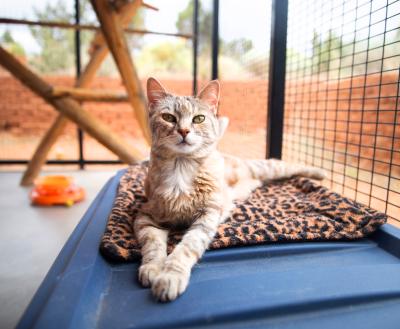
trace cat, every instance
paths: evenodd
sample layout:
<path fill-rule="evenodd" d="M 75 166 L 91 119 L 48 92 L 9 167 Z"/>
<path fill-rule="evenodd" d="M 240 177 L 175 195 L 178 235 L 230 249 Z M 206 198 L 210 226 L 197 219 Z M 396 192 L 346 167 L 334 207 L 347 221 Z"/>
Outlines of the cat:
<path fill-rule="evenodd" d="M 188 284 L 192 268 L 202 256 L 216 233 L 219 224 L 229 216 L 235 199 L 244 199 L 249 196 L 250 192 L 261 185 L 266 180 L 288 178 L 294 175 L 299 175 L 316 179 L 324 179 L 324 173 L 321 169 L 295 164 L 289 164 L 276 159 L 244 160 L 217 152 L 217 145 L 228 125 L 228 118 L 217 118 L 220 89 L 219 81 L 215 80 L 207 84 L 196 97 L 171 95 L 155 78 L 149 78 L 147 82 L 148 112 L 149 123 L 152 136 L 151 152 L 147 177 L 145 181 L 145 191 L 147 200 L 134 222 L 134 230 L 141 247 L 142 261 L 137 278 L 144 287 L 150 287 L 156 299 L 163 302 L 174 300 L 185 291 Z M 169 231 L 187 228 L 181 241 L 169 255 L 167 255 L 167 240 Z"/>

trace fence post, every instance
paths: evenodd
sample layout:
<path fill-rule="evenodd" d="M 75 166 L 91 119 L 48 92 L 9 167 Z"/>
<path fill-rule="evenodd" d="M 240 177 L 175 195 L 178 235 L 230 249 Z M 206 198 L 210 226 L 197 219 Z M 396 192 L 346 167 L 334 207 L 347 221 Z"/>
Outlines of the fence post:
<path fill-rule="evenodd" d="M 282 155 L 283 124 L 284 118 L 285 75 L 286 57 L 287 22 L 288 16 L 288 0 L 272 0 L 271 25 L 271 38 L 270 47 L 269 70 L 268 106 L 267 125 L 267 142 L 266 157 L 281 159 Z"/>
<path fill-rule="evenodd" d="M 211 76 L 212 80 L 218 79 L 218 65 L 219 43 L 219 0 L 213 0 L 213 14 L 212 35 L 212 69 Z"/>
<path fill-rule="evenodd" d="M 78 28 L 75 32 L 75 53 L 76 75 L 76 80 L 77 82 L 81 74 L 81 40 L 80 31 Z M 79 165 L 80 169 L 84 169 L 85 165 L 84 155 L 83 150 L 83 142 L 84 138 L 82 129 L 78 127 L 77 132 L 78 136 L 79 154 Z M 75 24 L 78 25 L 80 24 L 80 0 L 75 0 Z"/>
<path fill-rule="evenodd" d="M 193 87 L 192 85 L 193 96 L 196 96 L 197 94 L 198 85 L 197 81 L 198 63 L 198 18 L 199 4 L 199 0 L 194 0 L 193 17 L 193 36 L 192 40 L 193 50 Z"/>

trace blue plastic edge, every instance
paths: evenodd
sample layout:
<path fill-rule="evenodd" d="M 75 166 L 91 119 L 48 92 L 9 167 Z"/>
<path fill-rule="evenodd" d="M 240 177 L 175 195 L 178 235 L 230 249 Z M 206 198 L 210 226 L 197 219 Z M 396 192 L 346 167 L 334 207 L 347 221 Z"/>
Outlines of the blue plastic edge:
<path fill-rule="evenodd" d="M 50 302 L 56 300 L 54 294 L 58 291 L 57 286 L 60 284 L 65 286 L 65 282 L 60 282 L 65 275 L 69 267 L 75 267 L 70 264 L 76 264 L 74 258 L 79 247 L 82 243 L 86 245 L 87 235 L 85 239 L 85 234 L 88 230 L 88 227 L 101 207 L 102 201 L 105 196 L 108 198 L 115 198 L 116 193 L 120 178 L 126 170 L 121 170 L 112 178 L 107 183 L 99 193 L 65 244 L 34 296 L 18 324 L 17 329 L 34 327 L 41 323 L 46 323 L 44 314 L 50 310 L 53 316 L 61 305 Z M 400 239 L 400 230 L 387 223 L 370 237 L 383 249 L 400 258 L 400 250 L 398 246 Z M 92 274 L 93 270 L 104 272 L 111 264 L 105 265 L 105 262 L 94 262 L 91 266 L 89 270 L 79 274 L 83 279 L 79 284 L 78 289 L 84 290 L 88 293 L 95 293 L 97 285 L 103 283 L 89 283 L 85 280 Z M 79 314 L 77 319 L 73 314 L 69 313 L 68 320 L 64 325 L 77 325 L 86 323 L 88 325 L 93 324 L 90 319 L 81 318 Z M 79 307 L 85 299 L 81 292 L 70 293 L 68 303 Z M 97 220 L 98 230 L 102 230 L 106 224 L 107 216 Z M 59 324 L 63 327 L 61 318 Z M 68 281 L 74 280 L 74 276 Z M 96 236 L 95 239 L 101 239 Z"/>
<path fill-rule="evenodd" d="M 126 170 L 119 170 L 114 177 L 110 178 L 94 200 L 70 236 L 58 255 L 56 259 L 37 290 L 16 327 L 16 329 L 32 328 L 45 305 L 49 297 L 56 286 L 59 276 L 64 272 L 67 267 L 69 262 L 74 254 L 79 242 L 84 234 L 98 206 L 99 202 L 104 196 L 106 192 L 112 190 L 115 195 L 119 182 L 120 178 Z"/>
<path fill-rule="evenodd" d="M 371 235 L 371 238 L 383 249 L 389 253 L 399 258 L 400 258 L 400 248 L 398 247 L 400 239 L 400 229 L 395 227 L 390 224 L 386 224 L 381 226 L 378 230 Z"/>

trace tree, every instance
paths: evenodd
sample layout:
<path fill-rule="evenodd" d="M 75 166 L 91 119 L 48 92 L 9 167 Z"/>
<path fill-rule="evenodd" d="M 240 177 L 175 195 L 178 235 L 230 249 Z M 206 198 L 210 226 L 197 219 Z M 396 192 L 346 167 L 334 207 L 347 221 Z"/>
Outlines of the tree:
<path fill-rule="evenodd" d="M 31 34 L 40 46 L 40 53 L 31 60 L 31 64 L 42 73 L 54 73 L 59 72 L 72 71 L 75 63 L 75 55 L 74 32 L 70 30 L 56 28 L 36 27 L 30 27 Z M 47 4 L 43 10 L 33 8 L 34 15 L 37 20 L 49 21 L 74 22 L 74 9 L 66 6 L 65 1 L 59 0 L 54 4 Z M 83 49 L 87 49 L 90 37 L 89 33 L 81 33 L 81 44 Z M 86 0 L 80 2 L 81 7 L 80 10 L 83 20 L 90 2 Z"/>
<path fill-rule="evenodd" d="M 200 54 L 209 52 L 211 47 L 211 40 L 212 32 L 211 34 L 212 20 L 212 11 L 206 11 L 201 4 L 199 0 L 198 17 L 198 23 L 199 27 L 198 38 L 198 48 Z M 179 32 L 189 34 L 193 33 L 193 26 L 194 4 L 194 0 L 190 0 L 187 6 L 183 11 L 179 13 L 178 18 L 176 22 L 176 26 Z"/>
<path fill-rule="evenodd" d="M 190 76 L 191 70 L 191 53 L 190 48 L 187 47 L 184 41 L 180 40 L 174 41 L 165 41 L 150 45 L 144 46 L 137 59 L 138 67 L 141 75 L 146 76 L 152 75 L 156 72 L 157 76 L 169 77 L 184 76 Z"/>
<path fill-rule="evenodd" d="M 253 49 L 253 41 L 245 38 L 239 38 L 228 42 L 224 42 L 222 39 L 220 42 L 221 53 L 228 56 L 238 60 L 251 50 Z"/>
<path fill-rule="evenodd" d="M 8 51 L 17 56 L 20 56 L 25 57 L 25 53 L 24 49 L 19 43 L 15 41 L 10 32 L 11 31 L 6 30 L 0 39 L 1 42 Z"/>
<path fill-rule="evenodd" d="M 325 72 L 329 70 L 330 66 L 330 62 L 334 59 L 338 58 L 343 55 L 341 53 L 344 47 L 343 43 L 342 38 L 338 37 L 331 29 L 325 39 L 315 31 L 313 36 L 312 43 L 313 48 L 312 53 L 312 69 L 313 73 L 321 72 Z"/>
<path fill-rule="evenodd" d="M 206 54 L 206 55 L 210 53 L 212 36 L 212 23 L 213 13 L 210 11 L 203 8 L 199 0 L 198 17 L 199 30 L 198 35 L 198 46 L 200 55 Z M 240 38 L 227 42 L 221 39 L 219 40 L 220 54 L 226 55 L 235 59 L 238 59 L 253 48 L 253 44 L 251 40 L 244 38 Z M 176 25 L 177 28 L 180 33 L 185 33 L 189 34 L 193 33 L 194 0 L 190 0 L 187 6 L 183 11 L 179 13 Z"/>
<path fill-rule="evenodd" d="M 31 59 L 31 65 L 43 73 L 55 73 L 66 72 L 73 73 L 75 64 L 75 46 L 74 31 L 58 28 L 36 27 L 30 27 L 31 34 L 40 46 L 40 53 Z M 73 6 L 68 1 L 69 7 L 64 0 L 58 0 L 56 3 L 48 4 L 42 9 L 33 8 L 34 15 L 37 20 L 49 21 L 74 22 L 75 15 Z M 89 0 L 80 0 L 80 20 L 86 24 L 96 24 L 98 23 L 93 14 L 91 16 L 91 5 Z M 94 32 L 90 31 L 82 31 L 80 35 L 81 37 L 81 53 L 83 58 L 83 62 L 86 62 L 88 58 L 88 51 Z M 145 21 L 144 16 L 144 12 L 140 9 L 130 25 L 136 28 L 143 28 Z M 127 40 L 131 48 L 137 48 L 141 46 L 141 35 L 135 35 Z"/>

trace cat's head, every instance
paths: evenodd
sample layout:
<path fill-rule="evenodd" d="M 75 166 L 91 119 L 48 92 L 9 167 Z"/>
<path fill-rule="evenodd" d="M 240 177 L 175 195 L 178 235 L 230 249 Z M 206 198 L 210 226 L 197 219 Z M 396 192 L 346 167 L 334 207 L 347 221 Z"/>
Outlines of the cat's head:
<path fill-rule="evenodd" d="M 219 84 L 217 80 L 212 81 L 202 89 L 196 97 L 188 96 L 176 96 L 167 92 L 163 86 L 155 78 L 149 78 L 147 82 L 148 111 L 150 128 L 152 136 L 152 147 L 154 151 L 162 152 L 164 151 L 170 154 L 195 156 L 204 156 L 214 150 L 218 141 L 222 136 L 227 126 L 228 122 L 227 118 L 217 118 L 217 113 L 219 97 Z"/>

